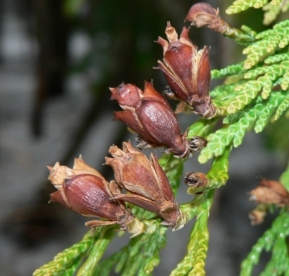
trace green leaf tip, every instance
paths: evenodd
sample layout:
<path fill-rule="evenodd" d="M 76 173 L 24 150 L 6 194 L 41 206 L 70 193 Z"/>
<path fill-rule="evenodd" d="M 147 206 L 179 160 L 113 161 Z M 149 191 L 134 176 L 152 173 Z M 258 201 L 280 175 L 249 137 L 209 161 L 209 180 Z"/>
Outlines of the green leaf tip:
<path fill-rule="evenodd" d="M 66 249 L 62 252 L 57 254 L 52 261 L 42 266 L 34 271 L 33 276 L 50 276 L 65 275 L 73 275 L 77 269 L 81 260 L 84 255 L 89 249 L 92 246 L 94 238 L 90 231 L 87 235 L 84 236 L 83 240 Z"/>
<path fill-rule="evenodd" d="M 159 224 L 157 230 L 150 234 L 143 234 L 130 239 L 129 244 L 125 246 L 106 259 L 100 262 L 96 268 L 94 275 L 110 275 L 109 272 L 112 271 L 114 266 L 116 265 L 115 270 L 117 272 L 124 276 L 135 275 L 150 275 L 154 268 L 159 264 L 160 260 L 160 251 L 166 244 L 166 237 L 165 233 L 168 228 Z"/>
<path fill-rule="evenodd" d="M 228 7 L 228 8 L 226 11 L 227 14 L 234 14 L 239 13 L 246 10 L 251 7 L 257 9 L 264 7 L 268 2 L 270 0 L 235 0 L 232 5 Z M 283 1 L 281 0 L 272 0 L 271 3 L 271 5 L 276 5 L 281 3 Z"/>
<path fill-rule="evenodd" d="M 214 190 L 210 190 L 198 196 L 197 200 L 198 204 L 196 207 L 196 211 L 197 217 L 192 229 L 190 236 L 190 240 L 187 247 L 187 253 L 183 259 L 171 273 L 170 276 L 193 275 L 198 275 L 202 276 L 205 275 L 205 261 L 207 256 L 208 242 L 209 237 L 208 230 L 208 221 L 209 211 L 213 200 Z"/>
<path fill-rule="evenodd" d="M 272 225 L 258 240 L 245 260 L 242 263 L 240 276 L 248 276 L 252 275 L 253 268 L 259 261 L 260 256 L 263 250 L 268 251 L 272 251 L 271 258 L 261 275 L 273 275 L 273 270 L 276 275 L 286 275 L 283 273 L 287 273 L 289 268 L 289 261 L 288 257 L 286 237 L 289 237 L 289 214 L 286 210 L 286 212 L 281 212 L 275 220 Z"/>

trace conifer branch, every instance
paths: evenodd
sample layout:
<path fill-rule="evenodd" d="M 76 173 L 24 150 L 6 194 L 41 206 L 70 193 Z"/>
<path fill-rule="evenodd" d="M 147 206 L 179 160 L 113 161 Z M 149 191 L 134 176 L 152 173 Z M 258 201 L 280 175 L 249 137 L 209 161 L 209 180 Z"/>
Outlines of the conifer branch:
<path fill-rule="evenodd" d="M 289 218 L 288 211 L 286 211 L 281 213 L 275 220 L 272 225 L 271 228 L 266 231 L 253 247 L 246 259 L 242 262 L 240 275 L 243 276 L 252 275 L 252 271 L 254 266 L 258 263 L 260 256 L 263 250 L 267 251 L 272 251 L 272 255 L 270 260 L 265 269 L 262 275 L 272 275 L 273 273 L 277 273 L 274 275 L 284 275 L 284 273 L 288 272 L 289 266 L 286 238 L 289 236 Z"/>
<path fill-rule="evenodd" d="M 124 142 L 122 150 L 115 146 L 110 147 L 109 152 L 112 157 L 105 157 L 106 165 L 113 167 L 115 180 L 109 182 L 96 170 L 90 167 L 79 157 L 72 169 L 58 163 L 53 167 L 49 167 L 50 173 L 49 179 L 58 190 L 50 196 L 52 201 L 57 201 L 82 215 L 95 216 L 101 219 L 88 222 L 87 226 L 96 227 L 95 232 L 90 232 L 78 243 L 60 253 L 49 263 L 36 270 L 33 276 L 52 275 L 110 275 L 113 270 L 123 276 L 136 275 L 152 275 L 154 268 L 160 263 L 160 251 L 166 244 L 166 232 L 169 226 L 178 231 L 189 220 L 196 219 L 188 242 L 186 255 L 171 273 L 172 276 L 195 275 L 205 275 L 205 265 L 209 241 L 208 220 L 215 190 L 226 184 L 228 179 L 229 157 L 233 149 L 241 145 L 247 132 L 252 130 L 259 134 L 271 123 L 284 118 L 289 108 L 289 54 L 284 50 L 289 44 L 289 20 L 285 20 L 262 32 L 258 33 L 246 26 L 237 29 L 222 20 L 218 10 L 205 3 L 199 3 L 192 6 L 186 18 L 193 25 L 199 27 L 205 26 L 227 37 L 234 39 L 236 43 L 246 45 L 243 54 L 247 55 L 244 61 L 219 69 L 210 70 L 209 57 L 207 46 L 200 50 L 191 42 L 188 35 L 189 29 L 185 27 L 179 36 L 169 22 L 166 28 L 167 41 L 160 37 L 157 42 L 163 47 L 163 61 L 159 61 L 158 69 L 162 70 L 170 87 L 164 93 L 172 99 L 181 101 L 177 111 L 192 111 L 202 117 L 181 133 L 177 118 L 169 104 L 154 87 L 152 83 L 145 82 L 145 88 L 141 90 L 133 84 L 123 84 L 111 89 L 111 98 L 117 100 L 123 111 L 115 111 L 115 119 L 122 121 L 138 134 L 137 147 L 142 150 L 153 147 L 166 147 L 166 153 L 158 160 L 153 153 L 149 159 L 129 143 Z M 289 235 L 289 165 L 278 181 L 262 179 L 259 186 L 250 192 L 250 198 L 259 203 L 251 213 L 257 216 L 250 220 L 256 224 L 262 222 L 267 212 L 273 209 L 279 213 L 272 225 L 256 243 L 242 265 L 241 276 L 252 275 L 253 268 L 258 262 L 262 251 L 271 251 L 273 255 L 261 275 L 285 275 L 289 270 L 289 264 L 287 242 Z M 238 13 L 252 7 L 265 9 L 265 22 L 272 22 L 281 11 L 289 10 L 289 3 L 278 0 L 237 0 L 226 11 L 230 14 Z M 186 174 L 184 182 L 189 186 L 187 193 L 194 196 L 191 202 L 179 205 L 174 198 L 182 182 L 184 164 L 194 151 L 201 151 L 198 157 L 199 163 L 205 163 L 212 158 L 212 164 L 208 174 L 192 172 Z M 117 229 L 126 230 L 133 234 L 128 244 L 105 259 L 101 259 L 107 247 L 114 237 Z M 225 78 L 224 83 L 215 87 L 210 91 L 210 78 L 217 79 Z"/>
<path fill-rule="evenodd" d="M 197 197 L 191 204 L 195 206 L 194 210 L 197 215 L 196 221 L 193 227 L 190 235 L 190 239 L 187 248 L 187 253 L 184 258 L 171 273 L 170 276 L 194 275 L 198 275 L 202 276 L 206 274 L 204 269 L 208 246 L 208 231 L 207 227 L 209 212 L 210 207 L 212 203 L 214 192 L 214 190 L 210 190 Z"/>
<path fill-rule="evenodd" d="M 92 245 L 95 238 L 98 238 L 100 235 L 101 228 L 98 228 L 94 236 L 90 230 L 84 237 L 83 240 L 66 249 L 62 252 L 56 255 L 52 261 L 46 264 L 35 270 L 33 274 L 34 276 L 55 275 L 63 275 L 64 272 L 68 275 L 73 275 L 77 268 L 79 263 L 88 251 Z"/>

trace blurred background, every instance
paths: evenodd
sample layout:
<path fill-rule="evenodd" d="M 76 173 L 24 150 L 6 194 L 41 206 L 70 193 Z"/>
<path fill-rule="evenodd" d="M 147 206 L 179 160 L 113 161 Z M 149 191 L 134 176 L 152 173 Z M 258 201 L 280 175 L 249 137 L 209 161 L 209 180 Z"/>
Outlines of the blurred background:
<path fill-rule="evenodd" d="M 162 91 L 166 84 L 161 73 L 153 68 L 162 57 L 162 47 L 154 42 L 160 36 L 164 37 L 166 22 L 170 21 L 177 31 L 181 31 L 186 13 L 194 1 L 160 0 L 40 0 L 0 0 L 0 177 L 1 181 L 0 204 L 0 274 L 4 276 L 16 276 L 31 275 L 36 268 L 53 259 L 56 254 L 80 240 L 87 230 L 84 224 L 86 219 L 56 204 L 48 204 L 49 194 L 55 190 L 47 181 L 48 173 L 46 166 L 58 162 L 72 167 L 74 157 L 82 154 L 84 160 L 105 175 L 110 180 L 112 176 L 110 168 L 102 165 L 110 144 L 121 146 L 121 141 L 134 140 L 123 123 L 113 121 L 113 110 L 121 110 L 114 101 L 109 101 L 110 94 L 109 87 L 115 87 L 122 82 L 133 83 L 143 89 L 144 80 L 153 80 L 157 90 Z M 261 136 L 253 133 L 248 134 L 242 146 L 232 152 L 231 156 L 230 177 L 228 184 L 217 192 L 210 220 L 211 239 L 206 275 L 238 275 L 240 263 L 258 237 L 270 223 L 270 216 L 262 226 L 251 226 L 247 214 L 254 206 L 248 199 L 248 192 L 258 184 L 257 176 L 261 175 L 269 179 L 277 179 L 286 166 L 285 157 L 280 150 L 274 148 L 275 142 L 269 133 L 280 131 L 280 127 L 270 130 Z M 200 47 L 210 46 L 211 68 L 220 68 L 243 59 L 235 44 L 209 30 L 192 28 L 190 32 L 192 41 Z M 167 275 L 184 256 L 192 222 L 179 232 L 168 231 L 168 247 L 163 250 L 161 263 L 157 268 L 154 275 Z M 223 17 L 238 28 L 243 23 L 258 31 L 261 31 L 262 11 L 251 10 L 233 19 L 225 16 L 224 11 L 231 1 L 206 1 L 219 8 Z M 196 155 L 187 162 L 185 171 L 208 171 L 210 164 L 199 165 Z M 183 131 L 199 117 L 194 115 L 179 115 Z M 191 199 L 186 193 L 186 188 L 183 184 L 176 199 L 181 204 Z M 109 252 L 120 246 L 114 244 L 109 247 Z"/>

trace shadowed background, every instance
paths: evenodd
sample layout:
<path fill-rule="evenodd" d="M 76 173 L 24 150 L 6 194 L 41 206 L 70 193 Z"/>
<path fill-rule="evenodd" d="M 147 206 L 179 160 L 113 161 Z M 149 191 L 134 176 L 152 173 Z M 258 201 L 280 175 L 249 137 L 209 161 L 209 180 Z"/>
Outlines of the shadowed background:
<path fill-rule="evenodd" d="M 161 92 L 166 84 L 162 75 L 158 70 L 152 69 L 162 57 L 162 47 L 154 42 L 159 35 L 165 38 L 164 30 L 168 20 L 180 33 L 185 15 L 194 1 L 138 0 L 104 0 L 41 0 L 10 1 L 2 0 L 0 6 L 0 175 L 1 182 L 0 207 L 1 230 L 0 235 L 0 274 L 6 276 L 30 275 L 36 268 L 53 259 L 54 255 L 81 239 L 87 230 L 83 223 L 88 220 L 56 204 L 48 204 L 49 194 L 55 190 L 47 180 L 48 173 L 46 166 L 57 162 L 71 166 L 74 158 L 81 154 L 86 162 L 111 179 L 111 168 L 102 165 L 110 144 L 121 146 L 121 142 L 130 139 L 134 142 L 134 136 L 128 133 L 123 123 L 112 121 L 114 110 L 121 110 L 114 101 L 109 101 L 110 93 L 108 87 L 115 87 L 122 82 L 135 84 L 142 89 L 144 80 L 153 80 L 155 88 Z M 282 155 L 265 149 L 266 138 L 251 133 L 246 137 L 242 146 L 232 152 L 230 162 L 230 179 L 227 185 L 217 192 L 210 220 L 210 246 L 207 267 L 207 275 L 237 275 L 240 263 L 256 240 L 270 222 L 270 218 L 261 226 L 251 227 L 247 214 L 255 206 L 248 201 L 248 192 L 258 184 L 257 176 L 261 175 L 269 179 L 277 179 L 286 166 Z M 220 68 L 242 59 L 232 42 L 208 30 L 192 28 L 190 34 L 192 41 L 201 48 L 205 45 L 210 46 L 211 68 Z M 185 228 L 177 232 L 168 231 L 168 247 L 162 252 L 161 263 L 156 269 L 153 275 L 167 275 L 184 256 L 192 221 Z M 207 172 L 210 164 L 199 165 L 195 154 L 186 164 L 185 171 L 198 171 Z M 199 117 L 193 115 L 179 115 L 183 131 Z M 182 183 L 176 200 L 183 204 L 191 199 Z M 262 13 L 250 10 L 244 17 L 262 21 Z M 222 11 L 227 7 L 226 1 L 207 1 Z M 239 26 L 243 16 L 237 16 L 234 23 L 230 17 L 228 21 Z M 113 243 L 109 248 L 108 253 L 113 251 L 121 245 Z M 157 150 L 160 157 L 162 150 Z"/>

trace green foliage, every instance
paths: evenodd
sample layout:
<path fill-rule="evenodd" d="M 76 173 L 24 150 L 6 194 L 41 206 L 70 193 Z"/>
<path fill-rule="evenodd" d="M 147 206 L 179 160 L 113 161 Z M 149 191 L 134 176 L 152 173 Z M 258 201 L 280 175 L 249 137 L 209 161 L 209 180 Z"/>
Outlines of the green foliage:
<path fill-rule="evenodd" d="M 272 224 L 271 228 L 266 231 L 253 247 L 251 251 L 247 257 L 242 263 L 241 268 L 241 276 L 252 275 L 252 271 L 254 266 L 258 263 L 260 256 L 263 250 L 267 251 L 271 251 L 271 258 L 261 275 L 263 276 L 280 275 L 285 275 L 289 270 L 289 263 L 287 243 L 286 239 L 289 235 L 289 215 L 288 211 L 281 211 L 279 215 Z"/>
<path fill-rule="evenodd" d="M 196 197 L 195 201 L 192 202 L 193 207 L 195 204 L 195 213 L 198 214 L 190 235 L 190 239 L 187 248 L 187 253 L 185 257 L 171 273 L 171 276 L 194 275 L 205 275 L 205 260 L 207 255 L 208 243 L 208 239 L 209 237 L 207 224 L 208 222 L 209 211 L 212 203 L 213 195 L 213 189 L 208 192 L 204 192 L 201 196 Z"/>
<path fill-rule="evenodd" d="M 282 49 L 288 45 L 289 35 L 288 27 L 289 21 L 285 20 L 280 23 L 275 25 L 272 29 L 267 30 L 260 33 L 255 37 L 256 41 L 254 43 L 243 50 L 244 54 L 248 55 L 245 61 L 244 66 L 245 69 L 250 69 L 260 61 L 269 55 L 274 54 L 276 50 Z"/>
<path fill-rule="evenodd" d="M 264 16 L 263 24 L 266 25 L 268 25 L 274 22 L 277 18 L 281 11 L 282 13 L 287 12 L 289 8 L 289 4 L 288 1 L 284 1 L 278 5 L 274 4 L 273 1 L 263 6 L 263 10 L 265 11 Z"/>
<path fill-rule="evenodd" d="M 215 189 L 225 184 L 228 179 L 228 167 L 229 163 L 228 161 L 230 149 L 227 149 L 221 157 L 215 159 L 207 176 L 209 180 L 209 185 L 204 190 L 188 188 L 188 193 L 190 194 L 203 192 L 201 194 L 196 196 L 191 203 L 181 205 L 181 210 L 191 219 L 196 215 L 196 220 L 191 232 L 187 248 L 187 253 L 184 258 L 171 273 L 171 276 L 182 275 L 205 275 L 205 262 L 207 254 L 209 237 L 208 228 L 208 219 L 211 205 L 213 201 L 213 197 Z"/>
<path fill-rule="evenodd" d="M 233 3 L 226 11 L 227 14 L 233 14 L 241 12 L 246 10 L 251 7 L 258 8 L 262 8 L 270 0 L 237 0 L 233 2 Z M 269 3 L 271 3 L 271 5 L 276 5 L 281 3 L 283 1 L 281 0 L 273 0 Z"/>
<path fill-rule="evenodd" d="M 220 156 L 227 146 L 237 147 L 241 144 L 246 132 L 252 129 L 257 133 L 262 131 L 271 122 L 277 121 L 288 109 L 289 104 L 288 97 L 288 53 L 281 50 L 288 45 L 288 20 L 276 24 L 273 28 L 257 34 L 253 43 L 245 48 L 243 52 L 247 57 L 244 62 L 219 70 L 214 70 L 212 73 L 213 78 L 229 77 L 226 83 L 217 87 L 212 91 L 212 95 L 216 104 L 219 108 L 219 115 L 225 115 L 222 127 L 215 132 L 210 134 L 207 138 L 209 142 L 206 148 L 204 148 L 199 157 L 200 162 L 206 162 L 214 156 Z M 271 258 L 261 275 L 287 275 L 289 270 L 288 245 L 287 247 L 289 233 L 288 229 L 289 217 L 287 208 L 283 208 L 275 220 L 270 229 L 268 229 L 253 247 L 247 258 L 242 263 L 241 275 L 252 275 L 253 268 L 258 262 L 262 251 L 271 252 Z M 250 7 L 260 8 L 268 1 L 235 1 L 231 7 L 226 11 L 229 13 L 236 13 L 245 10 Z M 280 180 L 288 190 L 289 187 L 289 167 L 280 178 Z M 275 9 L 275 18 L 277 17 L 277 13 Z M 285 119 L 285 125 L 289 121 Z"/>
<path fill-rule="evenodd" d="M 100 228 L 96 230 L 95 236 L 90 232 L 84 236 L 83 240 L 66 249 L 62 252 L 56 255 L 52 261 L 44 265 L 38 269 L 33 273 L 34 276 L 55 275 L 55 276 L 60 275 L 73 275 L 79 264 L 79 263 L 83 257 L 88 251 L 92 245 L 95 238 L 98 238 L 101 230 Z"/>
<path fill-rule="evenodd" d="M 219 110 L 218 115 L 228 114 L 232 114 L 242 109 L 256 99 L 259 93 L 265 101 L 272 91 L 276 90 L 277 85 L 280 85 L 283 91 L 287 91 L 288 87 L 288 78 L 289 74 L 288 67 L 288 53 L 276 53 L 276 47 L 283 48 L 283 41 L 287 46 L 288 40 L 288 36 L 284 35 L 281 40 L 281 35 L 273 33 L 270 30 L 257 35 L 256 37 L 261 39 L 257 41 L 245 49 L 244 53 L 248 54 L 247 59 L 242 63 L 219 70 L 213 70 L 212 75 L 213 78 L 230 77 L 229 82 L 216 87 L 212 91 L 213 101 Z M 277 25 L 280 27 L 273 29 L 285 29 L 289 21 L 286 21 L 286 24 L 283 22 Z M 266 56 L 271 52 L 273 54 L 269 57 Z M 262 39 L 264 38 L 268 38 L 268 40 L 264 41 Z M 286 103 L 282 106 L 285 107 Z M 279 39 L 273 39 L 277 37 Z"/>
<path fill-rule="evenodd" d="M 116 264 L 115 271 L 125 276 L 142 275 L 151 275 L 154 267 L 158 265 L 160 261 L 160 257 L 159 255 L 160 251 L 166 244 L 166 237 L 165 233 L 167 228 L 159 224 L 155 232 L 149 235 L 143 234 L 133 238 L 130 240 L 129 244 L 111 256 L 100 263 L 95 271 L 94 275 L 110 275 L 110 272 Z"/>
<path fill-rule="evenodd" d="M 280 5 L 273 5 L 270 3 L 269 3 L 264 6 L 263 7 L 264 12 L 265 10 L 263 24 L 266 25 L 268 25 L 275 21 L 279 14 L 281 9 Z"/>
<path fill-rule="evenodd" d="M 231 147 L 227 147 L 221 156 L 219 156 L 213 160 L 212 165 L 210 170 L 207 174 L 207 178 L 209 179 L 210 183 L 210 189 L 215 189 L 220 187 L 223 185 L 225 185 L 229 177 L 228 175 L 229 165 L 229 155 L 231 151 Z"/>
<path fill-rule="evenodd" d="M 94 275 L 94 271 L 97 269 L 99 260 L 100 260 L 110 242 L 111 242 L 116 233 L 116 227 L 114 226 L 108 226 L 110 227 L 103 228 L 103 229 L 99 236 L 95 241 L 92 247 L 91 247 L 87 257 L 84 262 L 77 271 L 77 276 L 90 276 Z"/>
<path fill-rule="evenodd" d="M 216 79 L 233 75 L 241 74 L 245 72 L 244 66 L 243 63 L 237 63 L 239 64 L 234 64 L 222 69 L 218 70 L 213 70 L 211 71 L 211 75 L 213 79 Z M 213 94 L 216 89 L 215 89 L 209 93 L 211 94 L 212 96 Z"/>
<path fill-rule="evenodd" d="M 255 36 L 255 41 L 245 48 L 243 52 L 247 57 L 243 62 L 231 65 L 223 69 L 212 71 L 212 78 L 227 78 L 224 83 L 216 87 L 210 92 L 214 103 L 218 109 L 217 116 L 223 117 L 221 126 L 213 133 L 213 128 L 216 122 L 211 120 L 204 123 L 201 119 L 189 128 L 189 134 L 201 133 L 207 138 L 208 143 L 199 156 L 199 162 L 203 164 L 215 156 L 214 163 L 219 158 L 224 160 L 224 167 L 228 166 L 228 154 L 233 147 L 237 147 L 241 145 L 246 132 L 253 130 L 257 133 L 261 132 L 269 123 L 277 121 L 289 108 L 288 77 L 288 53 L 281 50 L 288 45 L 288 21 L 283 21 L 272 28 Z M 272 251 L 272 258 L 261 275 L 283 275 L 289 271 L 289 263 L 287 243 L 289 216 L 286 207 L 276 219 L 272 226 L 258 241 L 242 265 L 241 275 L 251 275 L 253 267 L 258 261 L 262 250 Z M 236 1 L 228 13 L 235 13 L 246 9 L 251 6 L 260 7 L 268 1 Z M 186 263 L 186 257 L 178 266 L 174 275 L 188 275 L 189 267 L 193 268 L 193 264 Z M 289 189 L 289 168 L 279 180 Z M 217 176 L 219 171 L 211 170 L 206 176 Z M 228 175 L 224 173 L 223 181 L 216 181 L 225 183 Z M 194 256 L 187 254 L 188 260 Z M 205 275 L 203 271 L 197 275 Z M 288 119 L 283 122 L 288 125 Z M 282 136 L 288 137 L 288 133 Z"/>
<path fill-rule="evenodd" d="M 207 136 L 208 144 L 202 151 L 199 157 L 199 163 L 205 163 L 214 156 L 220 156 L 224 151 L 226 147 L 231 145 L 236 148 L 241 145 L 246 132 L 252 129 L 257 133 L 261 132 L 270 120 L 277 120 L 280 116 L 288 107 L 288 94 L 280 91 L 272 94 L 270 98 L 265 101 L 259 97 L 255 104 L 237 113 L 228 115 L 223 120 L 223 127 L 212 133 Z"/>

